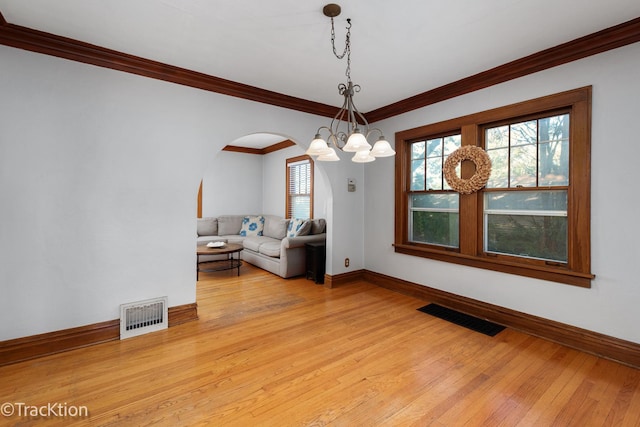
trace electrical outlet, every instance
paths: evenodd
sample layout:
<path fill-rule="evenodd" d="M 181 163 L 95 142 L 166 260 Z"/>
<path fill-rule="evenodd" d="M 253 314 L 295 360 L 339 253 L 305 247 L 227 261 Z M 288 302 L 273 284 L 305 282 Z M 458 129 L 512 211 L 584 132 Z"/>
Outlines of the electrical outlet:
<path fill-rule="evenodd" d="M 345 258 L 345 259 L 344 263 L 345 267 L 349 267 L 350 262 L 349 258 Z"/>

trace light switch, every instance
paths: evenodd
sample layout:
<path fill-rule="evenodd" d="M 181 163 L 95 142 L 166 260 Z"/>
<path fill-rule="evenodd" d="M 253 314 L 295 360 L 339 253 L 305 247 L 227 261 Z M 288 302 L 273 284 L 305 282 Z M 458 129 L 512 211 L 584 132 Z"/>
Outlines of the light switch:
<path fill-rule="evenodd" d="M 355 179 L 348 178 L 348 192 L 355 192 L 356 190 L 356 186 Z"/>

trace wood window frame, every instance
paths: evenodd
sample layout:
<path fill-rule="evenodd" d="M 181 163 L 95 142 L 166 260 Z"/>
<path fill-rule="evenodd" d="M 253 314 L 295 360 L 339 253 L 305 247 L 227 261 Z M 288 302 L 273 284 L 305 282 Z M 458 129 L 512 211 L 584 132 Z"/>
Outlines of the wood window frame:
<path fill-rule="evenodd" d="M 290 187 L 290 164 L 306 160 L 308 160 L 310 165 L 310 179 L 311 183 L 310 188 L 310 208 L 309 219 L 313 219 L 314 203 L 314 160 L 307 154 L 295 157 L 286 159 L 286 168 L 285 191 L 285 218 L 289 218 L 291 206 L 290 205 L 290 195 L 289 191 Z"/>
<path fill-rule="evenodd" d="M 403 131 L 396 133 L 395 194 L 395 231 L 394 244 L 395 252 L 410 255 L 556 282 L 588 288 L 595 276 L 591 273 L 590 246 L 590 201 L 591 105 L 591 86 L 572 90 Z M 462 145 L 482 145 L 482 128 L 488 124 L 505 120 L 516 120 L 521 117 L 536 115 L 565 108 L 570 110 L 570 154 L 568 195 L 569 203 L 567 214 L 569 234 L 568 239 L 568 259 L 566 264 L 535 262 L 525 258 L 492 256 L 484 253 L 482 242 L 483 224 L 483 190 L 468 195 L 460 194 L 460 248 L 446 248 L 409 241 L 410 151 L 411 143 L 439 134 L 460 130 L 462 137 Z M 462 178 L 469 178 L 474 172 L 474 164 L 464 160 L 461 170 Z"/>
<path fill-rule="evenodd" d="M 203 200 L 203 180 L 201 180 L 200 183 L 197 198 L 197 218 L 202 218 L 203 206 L 202 208 Z"/>

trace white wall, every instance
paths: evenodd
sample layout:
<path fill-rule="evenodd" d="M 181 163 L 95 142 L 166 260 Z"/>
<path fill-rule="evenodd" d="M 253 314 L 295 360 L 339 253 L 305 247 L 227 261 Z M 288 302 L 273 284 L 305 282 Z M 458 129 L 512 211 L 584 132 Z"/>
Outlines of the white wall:
<path fill-rule="evenodd" d="M 271 130 L 297 141 L 309 141 L 324 118 L 128 74 L 7 47 L 0 45 L 0 201 L 0 341 L 116 319 L 120 303 L 167 295 L 171 307 L 195 302 L 195 238 L 197 189 L 212 155 L 225 144 L 247 134 Z M 362 211 L 362 200 L 335 191 L 328 203 L 329 241 L 340 247 L 339 254 L 354 253 L 355 268 L 363 268 L 362 224 L 350 228 L 350 233 L 338 234 L 339 227 L 332 227 L 333 218 L 348 218 L 350 213 Z M 328 185 L 343 184 L 343 176 L 362 173 L 362 169 L 343 161 L 339 173 L 325 178 Z M 330 260 L 327 272 L 332 273 Z"/>
<path fill-rule="evenodd" d="M 235 152 L 219 151 L 211 156 L 211 161 L 205 171 L 203 182 L 202 201 L 203 217 L 215 217 L 228 214 L 262 214 L 263 198 L 263 190 L 262 185 L 263 169 L 262 156 Z"/>
<path fill-rule="evenodd" d="M 316 162 L 317 167 L 323 168 L 330 183 L 332 197 L 327 200 L 327 226 L 329 231 L 327 237 L 327 273 L 333 275 L 355 271 L 365 268 L 364 259 L 363 234 L 366 226 L 364 208 L 364 200 L 365 188 L 364 171 L 373 163 L 394 162 L 388 158 L 366 164 L 360 164 L 351 162 L 352 153 L 337 152 L 341 162 Z M 357 188 L 355 192 L 347 192 L 347 185 L 348 179 L 355 179 Z M 344 258 L 350 258 L 349 268 L 344 266 Z"/>
<path fill-rule="evenodd" d="M 640 268 L 638 242 L 640 235 L 640 223 L 637 219 L 640 201 L 633 186 L 637 183 L 638 160 L 640 153 L 637 128 L 638 104 L 640 97 L 640 42 L 632 45 L 545 71 L 398 116 L 376 124 L 391 133 L 546 95 L 593 84 L 592 131 L 592 225 L 592 271 L 596 276 L 591 288 L 587 289 L 425 259 L 394 253 L 392 246 L 394 227 L 394 165 L 376 161 L 366 169 L 366 229 L 378 231 L 364 234 L 366 269 L 501 306 L 635 342 L 640 344 L 640 313 L 638 309 Z"/>

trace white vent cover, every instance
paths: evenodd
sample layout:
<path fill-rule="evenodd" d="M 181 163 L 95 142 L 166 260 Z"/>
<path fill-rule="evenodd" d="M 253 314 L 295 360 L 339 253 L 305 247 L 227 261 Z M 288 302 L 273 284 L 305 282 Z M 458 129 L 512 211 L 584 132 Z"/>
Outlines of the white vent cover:
<path fill-rule="evenodd" d="M 120 339 L 124 339 L 168 328 L 168 297 L 163 297 L 120 305 Z"/>

